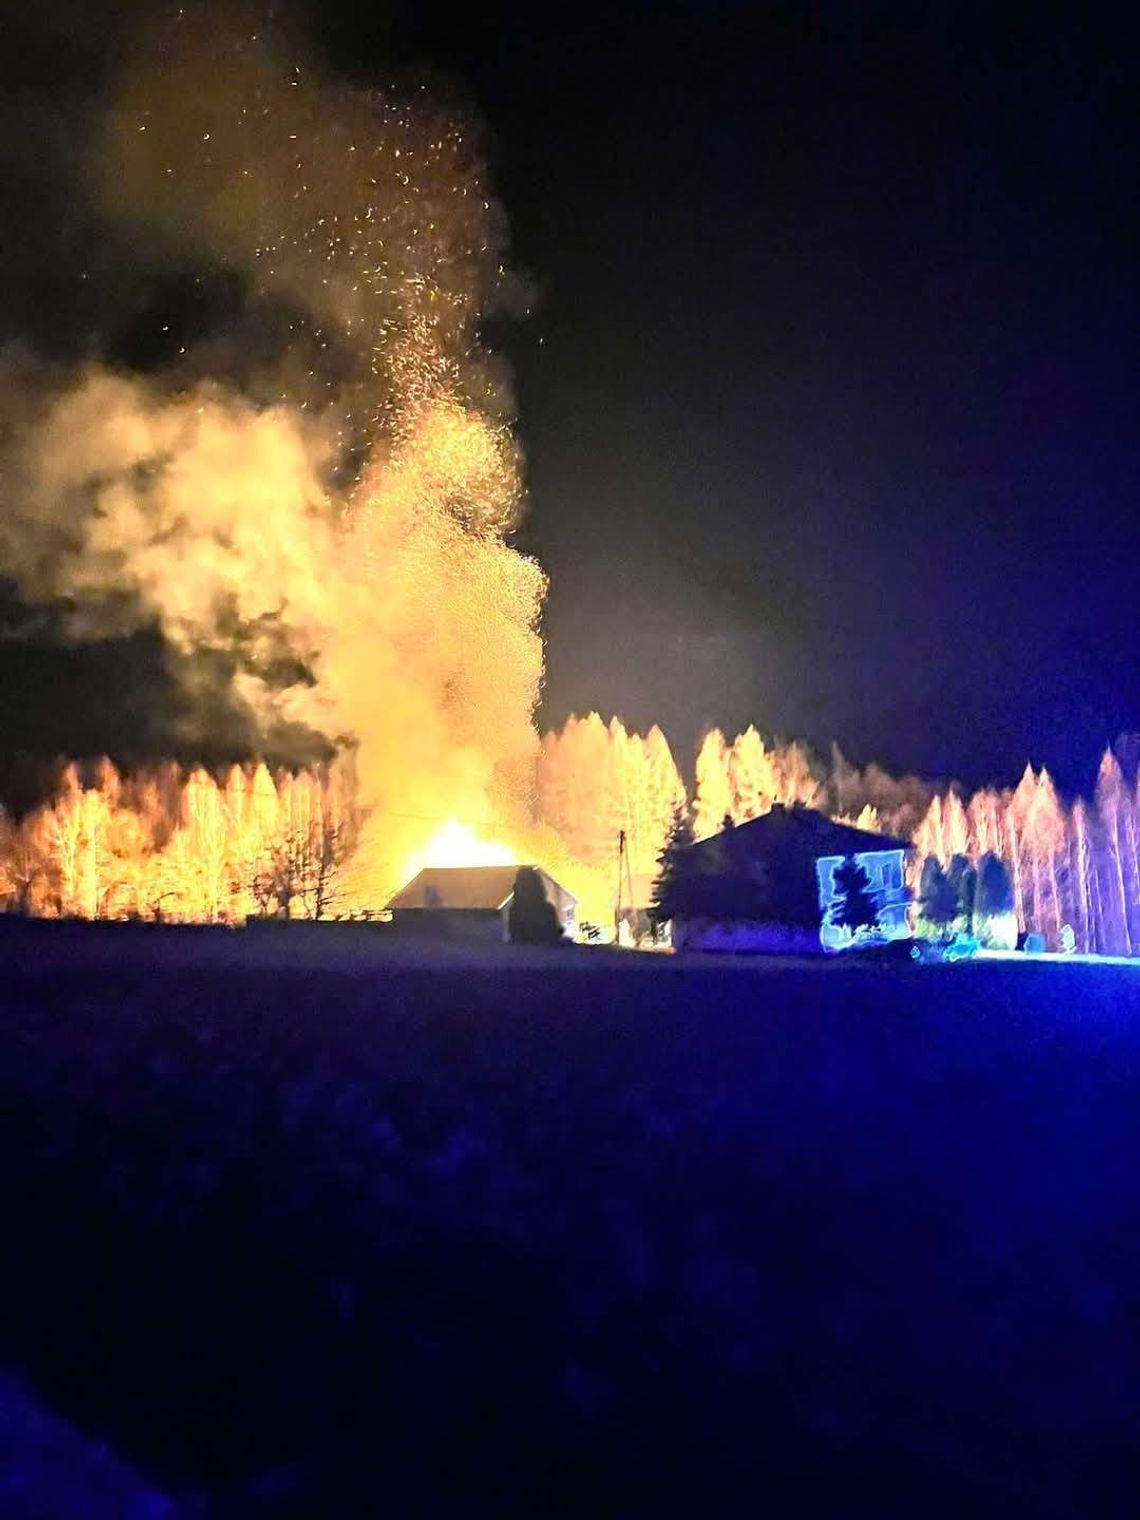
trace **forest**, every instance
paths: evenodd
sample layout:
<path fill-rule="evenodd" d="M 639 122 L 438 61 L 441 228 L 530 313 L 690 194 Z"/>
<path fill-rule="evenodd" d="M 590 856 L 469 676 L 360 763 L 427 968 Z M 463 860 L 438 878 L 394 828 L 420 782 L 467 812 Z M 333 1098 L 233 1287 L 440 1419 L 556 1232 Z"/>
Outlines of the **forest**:
<path fill-rule="evenodd" d="M 1128 739 L 1105 751 L 1089 798 L 1063 799 L 1046 769 L 1027 766 L 1016 786 L 972 792 L 849 764 L 835 747 L 826 761 L 800 743 L 766 740 L 753 725 L 731 739 L 715 728 L 701 742 L 688 783 L 660 727 L 641 735 L 593 712 L 543 736 L 536 756 L 532 819 L 501 826 L 519 860 L 538 855 L 600 917 L 615 886 L 615 840 L 624 831 L 633 877 L 651 882 L 677 807 L 687 813 L 697 839 L 761 815 L 775 803 L 807 805 L 837 819 L 912 842 L 912 884 L 918 892 L 924 862 L 931 857 L 949 871 L 957 858 L 977 865 L 988 853 L 1000 858 L 1009 874 L 1019 929 L 1041 935 L 1047 947 L 1116 955 L 1140 954 L 1140 784 Z M 233 766 L 222 775 L 169 763 L 121 772 L 108 760 L 60 763 L 46 788 L 46 798 L 17 817 L 0 814 L 0 902 L 6 910 L 38 916 L 236 923 L 255 913 L 317 918 L 378 909 L 376 880 L 396 891 L 401 873 L 378 878 L 368 859 L 385 835 L 383 815 L 366 818 L 358 803 L 350 755 L 330 765 L 272 774 L 264 764 Z"/>

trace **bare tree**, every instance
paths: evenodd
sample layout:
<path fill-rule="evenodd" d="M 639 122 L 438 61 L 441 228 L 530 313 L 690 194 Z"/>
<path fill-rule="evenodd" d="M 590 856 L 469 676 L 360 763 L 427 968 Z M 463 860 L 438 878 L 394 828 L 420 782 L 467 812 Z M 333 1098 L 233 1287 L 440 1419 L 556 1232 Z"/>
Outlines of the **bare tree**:
<path fill-rule="evenodd" d="M 269 916 L 315 919 L 326 917 L 339 898 L 343 868 L 352 852 L 355 831 L 350 820 L 336 817 L 330 808 L 322 808 L 320 813 L 295 822 L 271 843 L 256 865 L 248 887 L 260 912 Z"/>
<path fill-rule="evenodd" d="M 1110 750 L 1105 750 L 1098 773 L 1096 787 L 1096 805 L 1105 836 L 1108 872 L 1114 903 L 1118 910 L 1116 916 L 1120 935 L 1114 935 L 1113 950 L 1129 955 L 1134 951 L 1129 929 L 1128 901 L 1124 869 L 1125 846 L 1122 816 L 1126 806 L 1126 796 L 1119 764 Z"/>

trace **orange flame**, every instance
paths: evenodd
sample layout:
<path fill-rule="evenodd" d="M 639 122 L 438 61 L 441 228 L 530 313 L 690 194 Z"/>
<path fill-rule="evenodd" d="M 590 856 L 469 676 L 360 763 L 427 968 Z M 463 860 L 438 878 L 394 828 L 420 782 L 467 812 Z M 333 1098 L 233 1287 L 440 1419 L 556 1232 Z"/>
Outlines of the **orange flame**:
<path fill-rule="evenodd" d="M 400 876 L 399 887 L 406 885 L 422 870 L 428 868 L 450 868 L 480 866 L 509 865 L 518 863 L 517 851 L 503 842 L 483 840 L 472 828 L 455 819 L 449 819 L 438 827 L 422 846 L 410 853 L 406 859 Z"/>

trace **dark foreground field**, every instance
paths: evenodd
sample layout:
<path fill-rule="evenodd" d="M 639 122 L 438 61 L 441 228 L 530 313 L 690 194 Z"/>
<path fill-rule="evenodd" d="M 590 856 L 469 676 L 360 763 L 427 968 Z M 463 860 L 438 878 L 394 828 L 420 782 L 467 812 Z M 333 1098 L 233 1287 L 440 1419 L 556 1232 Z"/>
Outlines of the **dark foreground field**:
<path fill-rule="evenodd" d="M 101 1440 L 189 1511 L 230 1516 L 585 1515 L 1132 1516 L 1140 1503 L 1140 970 L 1053 965 L 847 968 L 696 962 L 585 951 L 453 954 L 433 963 L 385 950 L 383 939 L 264 939 L 203 933 L 33 926 L 0 932 L 0 1178 L 3 1230 L 0 1357 L 48 1407 Z"/>

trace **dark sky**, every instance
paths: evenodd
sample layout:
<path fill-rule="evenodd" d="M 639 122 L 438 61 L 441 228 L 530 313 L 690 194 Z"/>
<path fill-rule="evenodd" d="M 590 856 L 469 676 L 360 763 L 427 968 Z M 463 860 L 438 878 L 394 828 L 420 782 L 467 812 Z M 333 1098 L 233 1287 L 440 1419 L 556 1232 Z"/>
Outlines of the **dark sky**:
<path fill-rule="evenodd" d="M 1136 590 L 1140 563 L 1137 243 L 1138 68 L 1110 12 L 1087 6 L 647 3 L 416 8 L 363 24 L 351 6 L 325 8 L 325 39 L 343 65 L 365 73 L 391 59 L 426 58 L 470 91 L 489 127 L 490 147 L 518 258 L 538 292 L 534 317 L 504 339 L 515 366 L 533 504 L 524 538 L 551 574 L 545 720 L 596 705 L 640 725 L 660 720 L 681 751 L 706 721 L 839 743 L 857 759 L 971 780 L 1012 779 L 1028 757 L 1048 763 L 1064 784 L 1088 788 L 1102 745 L 1140 720 Z"/>
<path fill-rule="evenodd" d="M 851 758 L 971 783 L 1014 781 L 1026 759 L 1047 763 L 1065 789 L 1090 789 L 1099 751 L 1122 730 L 1140 728 L 1136 567 L 1140 566 L 1139 66 L 1119 29 L 1119 10 L 1092 6 L 666 3 L 303 5 L 336 68 L 362 83 L 428 67 L 471 100 L 484 121 L 516 261 L 534 289 L 527 321 L 497 320 L 489 336 L 512 360 L 528 462 L 531 510 L 519 538 L 551 575 L 542 721 L 556 725 L 573 709 L 661 723 L 686 762 L 702 727 L 802 736 L 823 752 L 836 739 Z M 21 145 L 19 89 L 34 89 L 43 132 L 67 101 L 98 90 L 99 69 L 114 59 L 95 14 L 75 0 L 44 0 L 60 24 L 44 30 L 29 11 L 0 71 L 13 128 L 0 138 L 7 227 L 33 222 L 67 268 L 100 254 L 70 221 L 67 190 L 41 194 L 39 156 Z M 147 683 L 109 678 L 137 695 L 136 713 L 100 727 L 109 673 L 120 653 L 72 659 L 64 698 L 64 655 L 0 642 L 0 725 L 39 728 L 38 743 L 64 749 L 80 724 L 96 749 L 178 725 L 147 697 Z M 17 237 L 0 241 L 7 306 L 44 337 L 83 330 Z M 162 663 L 142 638 L 140 668 Z"/>

